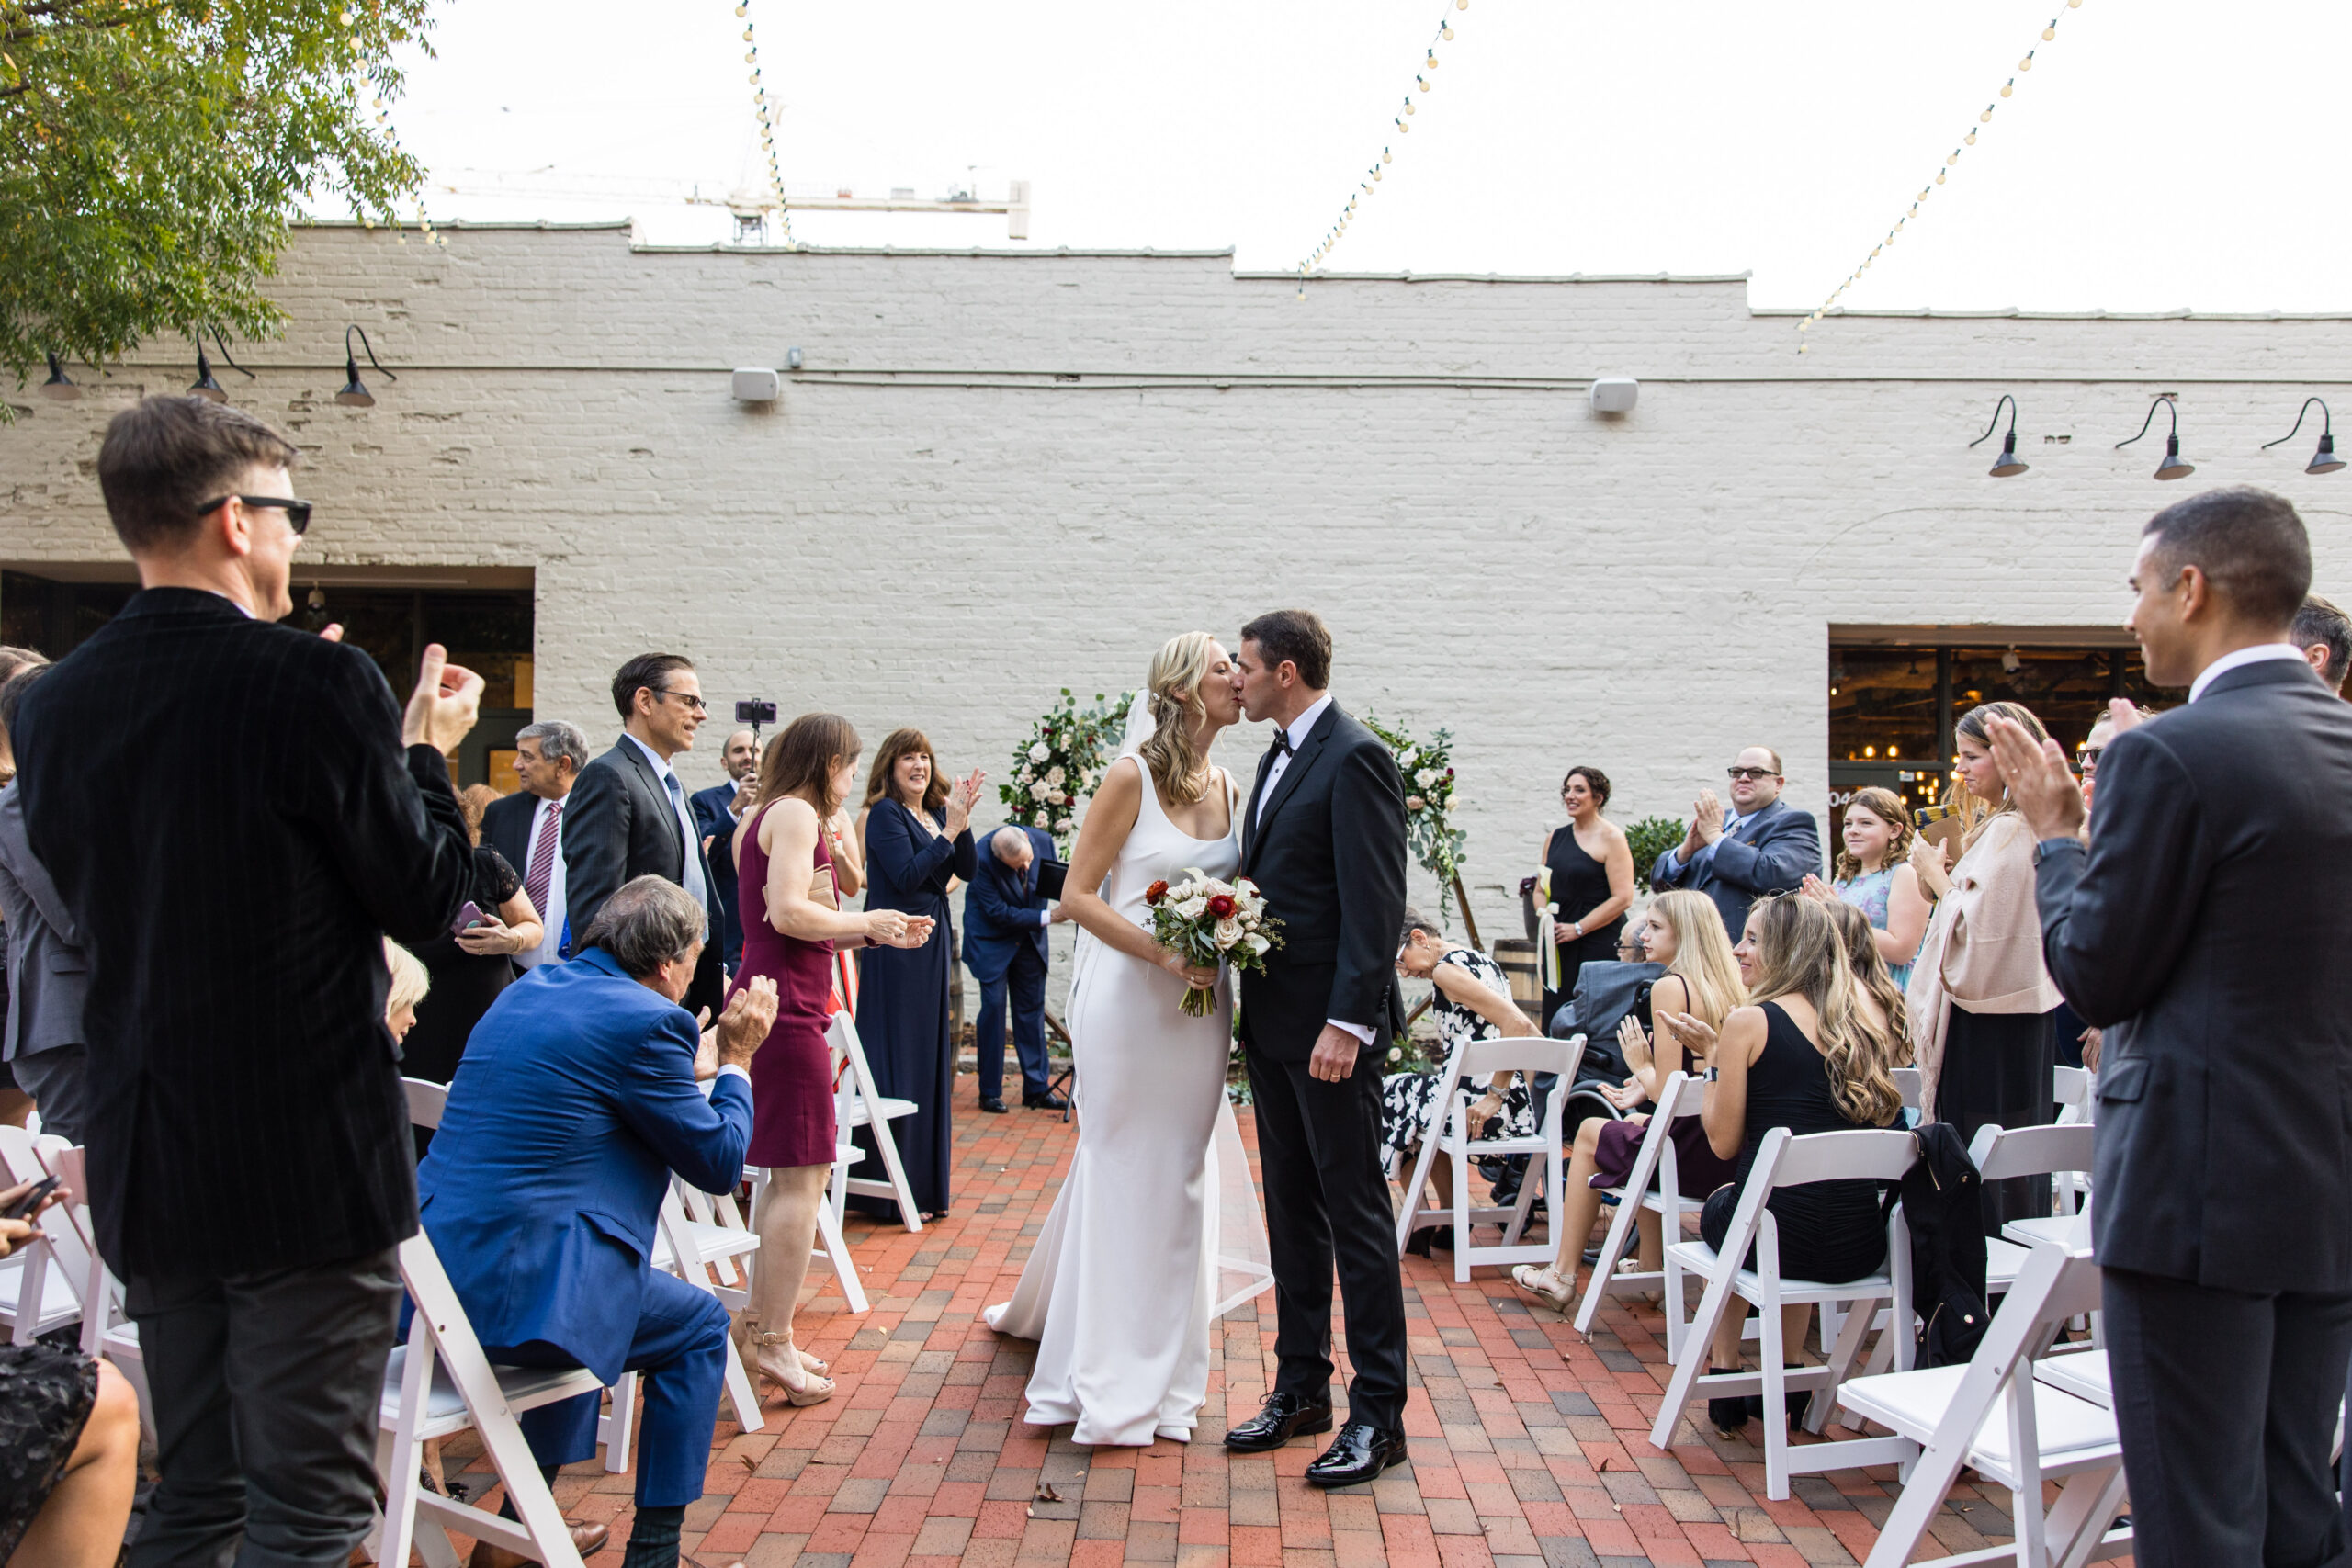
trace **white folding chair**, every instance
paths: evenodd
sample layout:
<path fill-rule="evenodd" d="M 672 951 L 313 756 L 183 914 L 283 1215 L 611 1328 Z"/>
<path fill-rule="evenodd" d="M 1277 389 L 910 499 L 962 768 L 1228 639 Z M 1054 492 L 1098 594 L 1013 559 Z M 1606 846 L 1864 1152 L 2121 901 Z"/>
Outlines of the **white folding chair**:
<path fill-rule="evenodd" d="M 2021 1178 L 2053 1178 L 2057 1211 L 2048 1225 L 2037 1227 L 2040 1234 L 2062 1238 L 2072 1224 L 2075 1205 L 2073 1178 L 2090 1169 L 2096 1129 L 2086 1122 L 2069 1125 L 2041 1125 L 2006 1130 L 1996 1124 L 1983 1126 L 1971 1143 L 1969 1154 L 1984 1183 Z M 2027 1258 L 2027 1247 L 2012 1240 L 1995 1238 L 1987 1240 L 1987 1298 L 2010 1289 Z"/>
<path fill-rule="evenodd" d="M 2105 1388 L 2105 1357 L 2095 1353 L 2066 1354 L 2038 1360 L 2066 1319 L 2098 1309 L 2101 1281 L 2087 1244 L 2035 1246 L 1969 1364 L 1853 1379 L 1838 1391 L 1838 1402 L 1856 1416 L 1887 1427 L 1895 1436 L 1879 1441 L 1906 1448 L 1905 1485 L 1867 1560 L 1867 1568 L 1897 1568 L 1910 1562 L 1964 1464 L 2011 1492 L 2014 1543 L 1932 1560 L 1943 1568 L 2010 1560 L 2022 1568 L 2070 1568 L 2130 1552 L 2132 1531 L 2109 1525 L 2128 1506 L 2120 1445 L 2111 1410 L 2089 1394 Z M 2059 1496 L 2044 1513 L 2044 1481 L 2061 1482 Z"/>
<path fill-rule="evenodd" d="M 90 1260 L 71 1225 L 52 1224 L 59 1212 L 54 1207 L 38 1220 L 43 1238 L 17 1248 L 0 1263 L 0 1323 L 8 1326 L 13 1343 L 25 1344 L 59 1327 L 84 1319 L 83 1294 Z M 36 1151 L 34 1134 L 13 1125 L 0 1124 L 0 1188 L 44 1179 L 49 1173 Z"/>
<path fill-rule="evenodd" d="M 1466 1042 L 1453 1052 L 1442 1077 L 1438 1112 L 1424 1132 L 1397 1234 L 1400 1257 L 1415 1228 L 1449 1222 L 1453 1231 L 1455 1280 L 1466 1283 L 1472 1266 L 1552 1261 L 1556 1247 L 1549 1241 L 1538 1245 L 1521 1241 L 1535 1198 L 1532 1163 L 1512 1206 L 1480 1206 L 1471 1202 L 1470 1172 L 1473 1160 L 1521 1155 L 1542 1156 L 1548 1215 L 1558 1216 L 1565 1200 L 1565 1163 L 1560 1127 L 1566 1096 L 1555 1092 L 1533 1135 L 1474 1140 L 1467 1130 L 1467 1104 L 1456 1087 L 1464 1077 L 1483 1082 L 1504 1071 L 1515 1071 L 1530 1081 L 1538 1073 L 1555 1073 L 1560 1086 L 1571 1084 L 1585 1044 L 1582 1034 L 1562 1041 L 1537 1036 Z M 1419 1198 L 1433 1161 L 1442 1156 L 1451 1160 L 1453 1200 L 1448 1209 L 1421 1208 Z M 1505 1234 L 1501 1244 L 1473 1244 L 1470 1238 L 1474 1224 L 1501 1224 Z"/>
<path fill-rule="evenodd" d="M 1905 1110 L 1920 1111 L 1924 1089 L 1924 1075 L 1921 1069 L 1915 1067 L 1895 1067 L 1888 1070 L 1901 1095 Z"/>
<path fill-rule="evenodd" d="M 421 1231 L 398 1247 L 399 1269 L 415 1309 L 407 1342 L 390 1352 L 379 1410 L 378 1470 L 384 1495 L 383 1517 L 371 1536 L 372 1555 L 379 1563 L 407 1563 L 413 1544 L 429 1568 L 456 1568 L 458 1561 L 446 1532 L 450 1529 L 533 1558 L 553 1568 L 580 1568 L 581 1558 L 515 1418 L 520 1413 L 560 1400 L 597 1393 L 601 1381 L 589 1370 L 493 1367 L 490 1364 L 426 1235 Z M 450 1499 L 420 1484 L 424 1442 L 469 1428 L 475 1428 L 519 1516 L 519 1523 Z"/>
<path fill-rule="evenodd" d="M 1720 1252 L 1697 1239 L 1667 1247 L 1669 1279 L 1679 1267 L 1709 1281 L 1650 1434 L 1653 1446 L 1666 1450 L 1686 1406 L 1696 1398 L 1762 1393 L 1769 1498 L 1787 1500 L 1792 1472 L 1817 1472 L 1888 1461 L 1884 1439 L 1818 1443 L 1792 1450 L 1781 1419 L 1787 1391 L 1813 1391 L 1806 1427 L 1817 1433 L 1826 1422 L 1831 1396 L 1854 1369 L 1879 1301 L 1890 1302 L 1898 1340 L 1911 1319 L 1908 1238 L 1898 1202 L 1888 1218 L 1888 1266 L 1882 1271 L 1848 1282 L 1821 1282 L 1782 1277 L 1777 1219 L 1765 1204 L 1772 1190 L 1831 1180 L 1897 1181 L 1918 1157 L 1916 1136 L 1904 1130 L 1855 1130 L 1794 1136 L 1785 1127 L 1765 1133 Z M 1820 1367 L 1784 1368 L 1782 1305 L 1844 1303 L 1842 1329 Z M 1706 1373 L 1713 1334 L 1735 1295 L 1758 1309 L 1763 1365 L 1760 1372 Z M 1678 1280 L 1664 1304 L 1670 1316 L 1682 1310 Z M 1908 1346 L 1897 1345 L 1898 1364 L 1908 1366 Z M 1753 1246 L 1757 1268 L 1740 1266 Z"/>
<path fill-rule="evenodd" d="M 2096 1074 L 2088 1069 L 2058 1066 L 2053 1068 L 2053 1100 L 2057 1109 L 2056 1124 L 2066 1125 L 2092 1122 L 2096 1116 Z"/>
<path fill-rule="evenodd" d="M 1620 1271 L 1616 1266 L 1634 1244 L 1640 1213 L 1658 1215 L 1663 1242 L 1682 1239 L 1684 1214 L 1697 1214 L 1704 1203 L 1680 1196 L 1677 1149 L 1670 1135 L 1673 1122 L 1700 1115 L 1703 1100 L 1703 1078 L 1677 1071 L 1664 1085 L 1624 1185 L 1611 1190 L 1620 1199 L 1574 1321 L 1577 1333 L 1589 1335 L 1605 1296 L 1668 1288 L 1667 1269 Z M 1679 1359 L 1682 1322 L 1679 1310 L 1667 1313 L 1668 1360 Z"/>
<path fill-rule="evenodd" d="M 665 1269 L 718 1299 L 731 1314 L 740 1314 L 748 1305 L 748 1287 L 722 1286 L 712 1281 L 712 1264 L 756 1250 L 760 1242 L 756 1232 L 729 1230 L 715 1224 L 703 1224 L 690 1219 L 674 1177 L 663 1196 L 650 1260 L 653 1268 Z M 759 1401 L 739 1355 L 726 1358 L 725 1386 L 743 1431 L 760 1431 L 763 1425 Z M 631 1404 L 635 1391 L 635 1373 L 625 1373 L 614 1386 L 613 1411 L 620 1413 Z M 628 1423 L 623 1419 L 616 1429 L 625 1433 Z M 626 1451 L 626 1439 L 616 1445 Z"/>
<path fill-rule="evenodd" d="M 906 1230 L 919 1233 L 923 1225 L 888 1122 L 912 1114 L 920 1108 L 912 1100 L 881 1095 L 875 1084 L 854 1021 L 847 1012 L 836 1012 L 828 1027 L 827 1041 L 835 1057 L 848 1064 L 848 1081 L 836 1089 L 836 1123 L 842 1135 L 857 1126 L 870 1126 L 888 1179 L 849 1177 L 842 1167 L 836 1168 L 836 1211 L 848 1194 L 895 1198 Z"/>

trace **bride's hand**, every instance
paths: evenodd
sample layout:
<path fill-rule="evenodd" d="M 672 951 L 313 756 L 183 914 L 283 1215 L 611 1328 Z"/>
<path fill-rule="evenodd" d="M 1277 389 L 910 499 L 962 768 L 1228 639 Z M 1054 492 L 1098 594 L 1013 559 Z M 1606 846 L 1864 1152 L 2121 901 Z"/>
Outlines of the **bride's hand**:
<path fill-rule="evenodd" d="M 1165 951 L 1159 962 L 1161 967 L 1187 983 L 1192 988 L 1204 990 L 1212 988 L 1218 979 L 1219 972 L 1217 966 L 1203 966 L 1190 964 L 1182 953 L 1170 950 Z"/>

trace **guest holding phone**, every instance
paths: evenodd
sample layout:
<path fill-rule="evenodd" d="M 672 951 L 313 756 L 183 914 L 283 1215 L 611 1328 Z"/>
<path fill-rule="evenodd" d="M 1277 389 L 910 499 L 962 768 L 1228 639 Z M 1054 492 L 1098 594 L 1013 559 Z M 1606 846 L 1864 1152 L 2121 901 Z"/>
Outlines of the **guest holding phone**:
<path fill-rule="evenodd" d="M 402 1075 L 445 1085 L 452 1079 L 473 1028 L 515 976 L 514 955 L 538 948 L 545 933 L 518 873 L 496 850 L 481 844 L 483 812 L 499 796 L 485 785 L 475 784 L 459 793 L 459 803 L 473 848 L 465 900 L 452 927 L 413 950 L 429 976 L 430 990 L 415 1004 L 413 1027 L 401 1048 Z M 420 1150 L 429 1143 L 429 1134 L 420 1134 Z"/>

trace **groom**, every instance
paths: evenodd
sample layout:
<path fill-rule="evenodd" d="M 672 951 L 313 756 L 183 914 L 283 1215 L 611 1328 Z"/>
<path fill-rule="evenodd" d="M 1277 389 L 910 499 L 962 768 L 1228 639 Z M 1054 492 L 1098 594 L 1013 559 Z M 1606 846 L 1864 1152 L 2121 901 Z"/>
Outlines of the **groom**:
<path fill-rule="evenodd" d="M 1260 1415 L 1227 1432 L 1227 1448 L 1244 1453 L 1279 1448 L 1294 1436 L 1332 1429 L 1330 1323 L 1334 1264 L 1344 1296 L 1348 1351 L 1354 1369 L 1347 1422 L 1306 1476 L 1326 1488 L 1370 1481 L 1405 1459 L 1406 1328 L 1393 1215 L 1379 1151 L 1382 1122 L 1379 1034 L 1388 1027 L 1396 952 L 1405 904 L 1407 832 L 1402 783 L 1386 745 L 1334 705 L 1329 692 L 1332 641 L 1319 617 L 1303 610 L 1265 613 L 1243 626 L 1234 686 L 1246 716 L 1278 727 L 1245 806 L 1243 873 L 1258 884 L 1283 930 L 1263 974 L 1243 976 L 1240 1025 L 1253 1094 L 1278 1313 L 1278 1376 Z"/>

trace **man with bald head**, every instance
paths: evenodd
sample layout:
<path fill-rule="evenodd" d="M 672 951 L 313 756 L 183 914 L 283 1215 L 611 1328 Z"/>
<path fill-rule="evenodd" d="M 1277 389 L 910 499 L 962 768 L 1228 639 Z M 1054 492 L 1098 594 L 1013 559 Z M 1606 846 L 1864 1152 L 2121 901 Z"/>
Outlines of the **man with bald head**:
<path fill-rule="evenodd" d="M 1061 1111 L 1068 1101 L 1051 1088 L 1044 1028 L 1045 985 L 1048 964 L 1047 927 L 1061 917 L 1059 904 L 1050 908 L 1037 884 L 1038 864 L 1055 853 L 1052 837 L 1036 828 L 1007 826 L 991 835 L 967 895 L 963 948 L 966 964 L 981 987 L 982 999 L 976 1025 L 979 1106 L 985 1111 L 1002 1113 L 1008 1109 L 1001 1094 L 1007 1002 L 1023 1076 L 1023 1106 Z"/>
<path fill-rule="evenodd" d="M 1693 807 L 1693 817 L 1683 843 L 1659 855 L 1650 877 L 1657 890 L 1677 887 L 1704 892 L 1715 903 L 1732 940 L 1738 942 L 1750 906 L 1760 897 L 1798 889 L 1804 876 L 1823 869 L 1818 828 L 1814 815 L 1787 805 L 1781 797 L 1786 783 L 1779 752 L 1760 745 L 1742 750 L 1726 770 L 1730 803 L 1728 811 L 1713 789 L 1702 789 Z"/>

